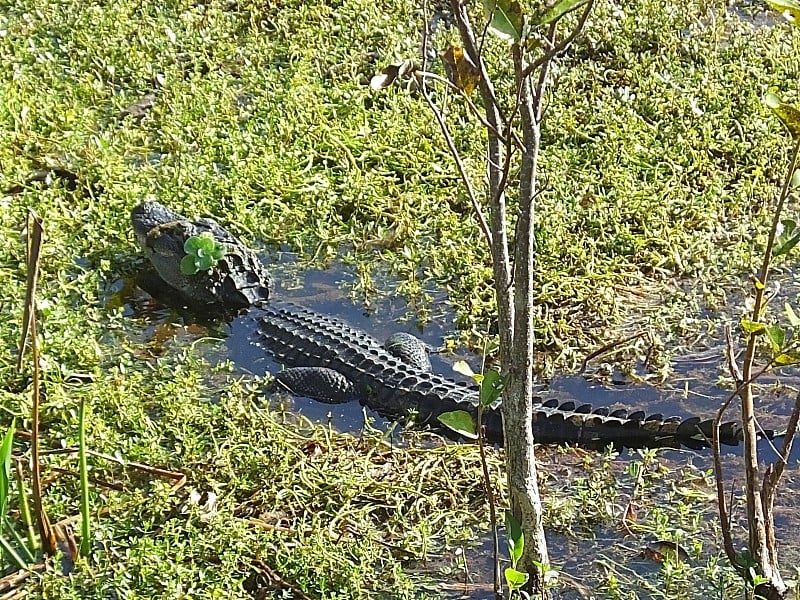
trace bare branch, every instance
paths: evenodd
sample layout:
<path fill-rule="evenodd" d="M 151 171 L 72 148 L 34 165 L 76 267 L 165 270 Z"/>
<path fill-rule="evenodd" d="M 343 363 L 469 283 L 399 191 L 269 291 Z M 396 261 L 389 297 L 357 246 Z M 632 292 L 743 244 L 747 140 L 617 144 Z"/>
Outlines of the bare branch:
<path fill-rule="evenodd" d="M 505 121 L 495 94 L 493 85 L 482 57 L 477 48 L 475 36 L 466 7 L 461 0 L 451 0 L 451 7 L 465 51 L 480 72 L 479 88 L 487 120 L 491 126 L 487 131 L 487 169 L 489 190 L 493 191 L 489 205 L 490 217 L 489 226 L 491 233 L 491 250 L 493 273 L 497 289 L 509 289 L 511 278 L 511 264 L 508 245 L 507 218 L 507 210 L 505 196 L 505 184 L 500 165 L 505 165 L 503 146 L 494 131 L 505 132 Z M 514 325 L 514 307 L 506 295 L 498 294 L 497 298 L 501 357 L 501 363 L 509 364 L 511 359 L 510 351 Z"/>
<path fill-rule="evenodd" d="M 446 78 L 434 73 L 423 70 L 415 70 L 413 74 L 421 78 L 430 79 L 446 85 L 455 92 L 460 94 L 473 114 L 481 123 L 485 127 L 493 133 L 504 144 L 506 144 L 506 138 L 490 123 L 485 118 L 467 93 Z M 518 146 L 520 150 L 524 151 L 524 147 L 516 134 L 512 134 L 512 138 Z"/>
<path fill-rule="evenodd" d="M 491 246 L 493 238 L 491 230 L 475 193 L 469 176 L 443 115 L 434 102 L 430 95 L 424 82 L 424 78 L 420 78 L 420 89 L 424 97 L 435 117 L 439 125 L 448 147 L 453 158 L 466 189 L 476 217 L 479 223 L 480 228 L 489 245 Z"/>
<path fill-rule="evenodd" d="M 717 499 L 725 552 L 732 565 L 736 566 L 736 552 L 733 544 L 731 530 L 731 523 L 726 503 L 721 456 L 719 430 L 724 414 L 735 397 L 736 391 L 727 398 L 718 411 L 713 421 L 712 434 L 712 449 Z M 735 350 L 730 328 L 727 324 L 725 328 L 726 346 L 726 354 L 729 371 L 735 380 L 737 391 L 742 383 L 742 376 L 735 358 Z"/>
<path fill-rule="evenodd" d="M 594 0 L 589 0 L 575 27 L 566 38 L 557 44 L 536 60 L 528 65 L 522 75 L 524 77 L 530 76 L 533 72 L 544 64 L 551 61 L 559 55 L 566 51 L 582 30 L 594 5 Z M 553 23 L 554 26 L 560 19 Z"/>
<path fill-rule="evenodd" d="M 425 74 L 433 77 L 460 91 L 459 89 L 446 79 L 431 73 L 425 73 L 427 54 L 428 37 L 427 16 L 427 0 L 423 4 L 423 15 L 425 24 L 423 30 L 422 48 L 423 58 L 423 69 L 421 73 L 417 72 L 422 94 L 432 111 L 439 125 L 449 149 L 457 166 L 458 170 L 466 189 L 475 214 L 485 238 L 491 247 L 492 241 L 492 234 L 481 206 L 477 199 L 470 179 L 443 115 L 431 98 L 427 88 Z M 480 117 L 476 108 L 474 112 Z M 469 103 L 473 109 L 474 104 Z M 468 99 L 467 95 L 462 95 Z"/>

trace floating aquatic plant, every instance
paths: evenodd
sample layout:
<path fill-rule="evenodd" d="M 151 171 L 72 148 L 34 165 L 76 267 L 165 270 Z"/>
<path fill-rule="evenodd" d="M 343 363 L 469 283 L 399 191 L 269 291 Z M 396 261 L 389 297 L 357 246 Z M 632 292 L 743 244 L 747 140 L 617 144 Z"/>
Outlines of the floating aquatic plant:
<path fill-rule="evenodd" d="M 201 271 L 207 271 L 213 268 L 216 264 L 225 254 L 225 249 L 224 245 L 216 241 L 210 232 L 204 232 L 199 235 L 189 237 L 184 244 L 184 250 L 186 254 L 181 261 L 180 268 L 181 272 L 186 275 L 193 275 Z"/>

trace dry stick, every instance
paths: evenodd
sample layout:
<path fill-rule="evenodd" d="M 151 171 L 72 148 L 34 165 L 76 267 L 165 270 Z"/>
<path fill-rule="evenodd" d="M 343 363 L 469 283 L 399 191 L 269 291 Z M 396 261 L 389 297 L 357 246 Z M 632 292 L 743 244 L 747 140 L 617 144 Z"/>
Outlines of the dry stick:
<path fill-rule="evenodd" d="M 23 330 L 23 336 L 27 335 L 30 339 L 33 364 L 32 415 L 31 449 L 32 457 L 32 491 L 35 516 L 37 520 L 43 551 L 48 554 L 55 554 L 57 547 L 55 537 L 42 504 L 41 469 L 39 451 L 39 412 L 41 396 L 40 381 L 40 362 L 35 305 L 36 287 L 38 278 L 40 253 L 44 231 L 41 218 L 30 208 L 28 212 L 27 283 Z M 21 365 L 25 341 L 23 337 L 20 349 L 20 359 L 18 364 Z"/>
<path fill-rule="evenodd" d="M 580 366 L 578 372 L 581 373 L 585 370 L 589 362 L 590 361 L 597 357 L 616 350 L 621 346 L 644 336 L 646 332 L 638 332 L 638 333 L 631 335 L 619 340 L 614 341 L 604 345 L 598 349 L 592 352 L 585 357 Z"/>
<path fill-rule="evenodd" d="M 719 435 L 720 424 L 724 414 L 737 394 L 733 392 L 726 400 L 719 409 L 713 422 L 712 433 L 712 448 L 718 509 L 720 514 L 720 519 L 724 548 L 730 562 L 736 569 L 736 554 L 733 544 L 731 532 L 731 523 L 726 502 L 721 457 L 721 451 Z M 735 359 L 733 344 L 730 328 L 727 324 L 725 330 L 728 366 L 730 372 L 736 383 L 737 390 L 742 386 L 742 376 Z"/>
<path fill-rule="evenodd" d="M 21 570 L 10 574 L 0 578 L 0 592 L 3 592 L 14 589 L 31 576 L 32 574 L 41 572 L 46 569 L 46 563 L 39 563 L 29 567 L 25 570 Z"/>

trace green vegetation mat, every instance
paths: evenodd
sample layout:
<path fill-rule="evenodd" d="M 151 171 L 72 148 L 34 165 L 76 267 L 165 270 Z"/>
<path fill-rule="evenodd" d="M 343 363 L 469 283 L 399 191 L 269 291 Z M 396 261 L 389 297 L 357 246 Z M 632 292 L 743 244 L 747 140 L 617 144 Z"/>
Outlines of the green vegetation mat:
<path fill-rule="evenodd" d="M 424 306 L 433 285 L 445 288 L 467 338 L 490 330 L 493 308 L 486 251 L 435 123 L 418 94 L 399 88 L 376 94 L 367 84 L 371 75 L 396 58 L 416 56 L 422 16 L 409 2 L 191 2 L 14 0 L 0 3 L 0 200 L 0 401 L 6 426 L 14 415 L 23 429 L 29 427 L 30 388 L 15 368 L 24 297 L 24 222 L 28 207 L 42 215 L 46 230 L 39 300 L 45 386 L 42 431 L 49 450 L 76 446 L 78 400 L 89 401 L 89 444 L 94 451 L 185 474 L 189 482 L 174 492 L 171 480 L 91 457 L 93 475 L 118 487 L 94 487 L 95 556 L 65 578 L 54 568 L 29 588 L 32 597 L 175 598 L 270 597 L 272 589 L 324 598 L 410 597 L 424 593 L 413 565 L 432 555 L 449 556 L 487 520 L 472 447 L 391 450 L 373 433 L 358 441 L 317 428 L 284 424 L 260 404 L 258 391 L 223 365 L 209 365 L 185 337 L 166 343 L 162 358 L 147 356 L 147 317 L 126 318 L 114 297 L 141 265 L 128 223 L 129 210 L 140 201 L 154 198 L 185 214 L 212 214 L 252 245 L 291 247 L 308 263 L 322 264 L 338 255 L 356 264 L 365 293 L 400 293 Z M 754 9 L 716 2 L 638 1 L 631 4 L 599 3 L 584 36 L 559 64 L 556 89 L 547 106 L 543 166 L 546 190 L 538 199 L 538 332 L 556 367 L 575 365 L 589 350 L 635 326 L 648 328 L 670 345 L 702 327 L 701 307 L 714 307 L 760 251 L 761 235 L 787 151 L 776 121 L 760 103 L 766 90 L 775 85 L 790 102 L 795 91 L 780 86 L 798 79 L 797 40 Z M 77 478 L 51 470 L 45 501 L 54 521 L 77 512 Z M 481 127 L 464 119 L 457 99 L 449 99 L 459 143 L 477 182 L 481 181 Z M 568 531 L 591 510 L 600 512 L 585 528 L 612 521 L 596 501 L 548 513 L 558 531 Z M 710 506 L 701 492 L 676 505 L 678 530 L 713 537 L 695 517 Z M 697 570 L 658 572 L 653 576 L 726 582 L 714 564 Z M 618 571 L 595 583 L 614 597 L 630 597 Z M 582 484 L 554 488 L 549 503 L 563 509 Z M 389 290 L 373 278 L 374 268 L 389 269 L 401 284 Z M 53 453 L 49 465 L 74 471 L 76 458 Z M 654 509 L 643 522 L 655 533 L 666 517 Z M 671 587 L 678 598 L 705 588 Z"/>

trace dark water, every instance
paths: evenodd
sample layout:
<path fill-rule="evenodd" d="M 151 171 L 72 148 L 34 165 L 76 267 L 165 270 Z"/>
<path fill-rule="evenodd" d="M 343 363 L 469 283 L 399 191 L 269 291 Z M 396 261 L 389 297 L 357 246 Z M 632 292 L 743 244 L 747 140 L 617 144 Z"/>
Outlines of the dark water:
<path fill-rule="evenodd" d="M 340 263 L 328 270 L 298 270 L 290 255 L 283 255 L 280 268 L 274 270 L 274 298 L 292 301 L 322 314 L 331 315 L 368 332 L 381 342 L 397 331 L 411 333 L 433 347 L 440 347 L 446 334 L 453 329 L 453 314 L 445 305 L 443 295 L 435 296 L 431 307 L 431 319 L 424 325 L 417 320 L 415 311 L 397 293 L 370 298 L 370 306 L 348 296 L 356 282 L 356 276 Z M 288 397 L 281 398 L 284 405 L 317 423 L 329 423 L 339 431 L 355 433 L 363 428 L 365 410 L 373 425 L 385 429 L 391 424 L 372 410 L 363 408 L 358 401 L 332 405 L 304 398 Z M 251 343 L 253 323 L 246 315 L 233 321 L 228 328 L 228 335 L 225 341 L 226 355 L 242 371 L 260 376 L 278 371 L 283 367 L 271 358 L 262 348 Z M 435 371 L 458 379 L 463 377 L 452 370 L 452 361 L 464 358 L 470 361 L 475 369 L 479 368 L 480 358 L 468 354 L 454 358 L 453 354 L 443 355 L 433 353 L 430 358 Z"/>
<path fill-rule="evenodd" d="M 275 281 L 274 297 L 301 304 L 321 313 L 335 316 L 381 340 L 398 331 L 413 333 L 432 346 L 439 347 L 445 336 L 454 330 L 454 315 L 446 305 L 444 294 L 436 290 L 427 290 L 432 302 L 424 308 L 430 319 L 424 325 L 417 320 L 418 309 L 407 304 L 398 293 L 379 294 L 368 299 L 350 297 L 357 281 L 351 269 L 336 263 L 328 271 L 304 270 L 296 264 L 290 254 L 280 254 L 266 258 Z M 657 387 L 626 381 L 624 377 L 614 377 L 616 385 L 594 382 L 580 376 L 558 376 L 550 382 L 546 393 L 583 403 L 672 415 L 711 417 L 731 392 L 716 384 L 725 373 L 724 345 L 712 342 L 702 353 L 673 359 L 673 373 L 663 386 Z M 189 325 L 197 328 L 197 336 L 212 336 L 223 340 L 205 347 L 209 361 L 230 359 L 241 373 L 261 376 L 281 369 L 261 348 L 251 343 L 252 321 L 245 316 L 226 324 Z M 589 563 L 608 553 L 617 557 L 626 553 L 624 534 L 619 531 L 597 532 L 588 541 L 552 534 L 549 540 L 555 564 L 568 573 L 590 573 Z M 314 422 L 329 423 L 338 430 L 356 433 L 364 426 L 365 412 L 357 401 L 330 406 L 307 399 L 286 397 L 280 405 L 291 414 L 300 414 Z M 448 598 L 487 598 L 491 590 L 491 554 L 487 538 L 476 548 L 467 551 L 473 578 L 469 585 L 452 584 Z M 774 378 L 762 382 L 759 392 L 761 426 L 779 428 L 787 419 L 794 401 L 794 392 Z M 776 510 L 779 533 L 799 528 L 800 472 L 797 467 L 800 454 L 795 448 L 785 478 L 785 491 Z M 176 314 L 129 290 L 126 309 L 131 316 L 147 313 L 152 324 L 150 336 L 170 335 L 170 328 L 164 333 L 160 330 L 176 320 Z M 701 471 L 711 467 L 710 451 L 661 450 L 661 460 L 671 468 L 691 462 Z M 465 352 L 460 355 L 432 355 L 433 370 L 454 378 L 463 378 L 452 370 L 452 362 L 466 359 L 476 371 L 480 370 L 481 357 Z M 742 448 L 725 447 L 723 463 L 728 473 L 740 473 L 736 460 Z M 650 560 L 627 556 L 626 565 L 644 572 L 657 572 L 660 567 Z M 391 429 L 391 424 L 373 412 L 366 410 L 366 416 L 374 426 L 384 430 Z M 768 460 L 774 456 L 773 446 L 762 441 L 759 455 Z M 638 455 L 623 452 L 618 460 L 620 470 Z M 798 559 L 796 549 L 781 549 L 789 560 Z M 194 317 L 187 313 L 178 316 L 186 323 L 194 323 Z M 796 383 L 796 374 L 788 373 L 781 380 Z M 380 287 L 392 288 L 388 278 Z M 567 592 L 562 598 L 581 597 Z"/>

